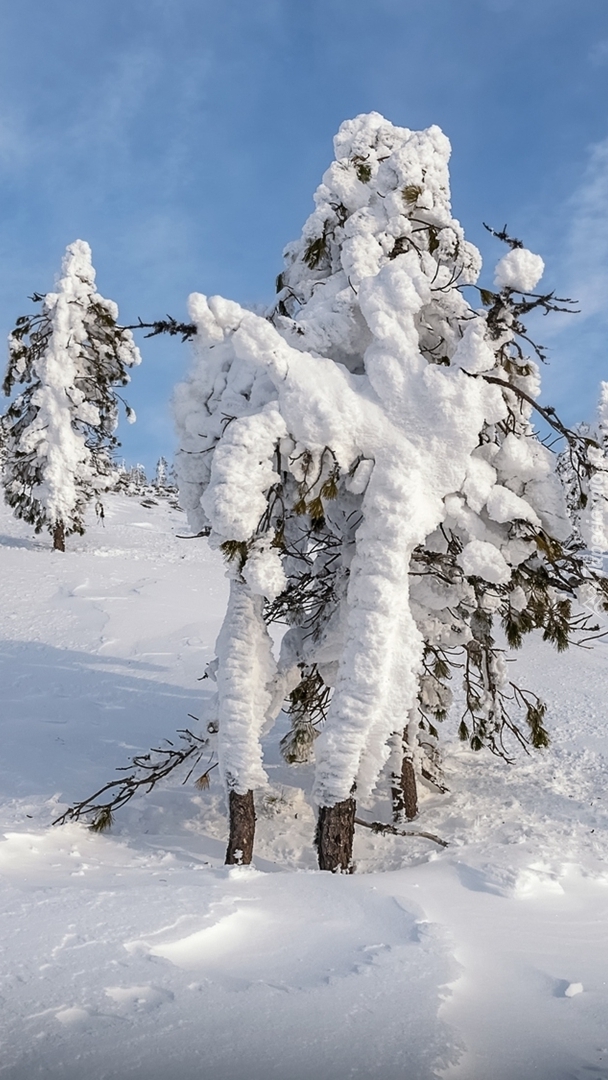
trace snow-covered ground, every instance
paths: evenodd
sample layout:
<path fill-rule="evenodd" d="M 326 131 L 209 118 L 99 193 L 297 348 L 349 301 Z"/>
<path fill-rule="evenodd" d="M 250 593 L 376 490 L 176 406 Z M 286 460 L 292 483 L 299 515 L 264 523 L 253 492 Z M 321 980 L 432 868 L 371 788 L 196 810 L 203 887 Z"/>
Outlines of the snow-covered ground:
<path fill-rule="evenodd" d="M 198 681 L 212 652 L 227 593 L 221 562 L 202 541 L 178 539 L 186 518 L 166 503 L 146 508 L 137 498 L 112 496 L 103 528 L 92 520 L 84 538 L 70 538 L 66 555 L 50 552 L 50 543 L 0 509 L 2 590 L 0 812 L 4 841 L 0 843 L 1 912 L 0 1075 L 7 1080 L 170 1080 L 345 1080 L 350 1077 L 380 1080 L 597 1080 L 608 1075 L 608 816 L 606 804 L 608 653 L 605 644 L 559 657 L 536 641 L 519 657 L 520 681 L 544 694 L 549 703 L 553 746 L 510 765 L 446 740 L 447 795 L 426 793 L 417 827 L 442 835 L 450 847 L 357 831 L 355 876 L 334 876 L 316 871 L 307 769 L 282 765 L 272 735 L 266 753 L 272 788 L 257 795 L 256 868 L 224 868 L 226 809 L 215 772 L 208 792 L 176 779 L 125 806 L 109 834 L 95 835 L 79 824 L 49 827 L 60 811 L 111 779 L 115 768 L 192 722 L 207 684 Z"/>

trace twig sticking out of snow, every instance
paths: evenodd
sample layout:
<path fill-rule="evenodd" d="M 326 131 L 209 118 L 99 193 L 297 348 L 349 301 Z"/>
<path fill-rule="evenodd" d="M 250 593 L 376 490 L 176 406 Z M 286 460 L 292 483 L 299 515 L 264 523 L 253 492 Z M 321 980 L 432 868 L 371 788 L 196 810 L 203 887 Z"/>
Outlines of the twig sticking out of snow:
<path fill-rule="evenodd" d="M 392 825 L 379 822 L 367 822 L 360 818 L 355 817 L 355 824 L 369 829 L 376 834 L 381 833 L 388 833 L 399 836 L 424 838 L 432 841 L 443 847 L 449 846 L 447 842 L 434 834 L 425 831 L 401 830 Z"/>
<path fill-rule="evenodd" d="M 178 732 L 182 745 L 175 746 L 169 739 L 166 746 L 151 749 L 147 754 L 133 756 L 131 766 L 120 767 L 117 771 L 128 772 L 127 776 L 109 782 L 89 797 L 69 808 L 51 824 L 58 825 L 92 816 L 88 827 L 99 833 L 110 828 L 113 822 L 114 811 L 126 804 L 140 790 L 151 791 L 154 786 L 188 760 L 190 767 L 182 783 L 186 783 L 203 755 L 207 750 L 208 740 L 194 734 L 187 728 Z M 218 766 L 216 761 L 195 782 L 199 790 L 208 787 L 210 772 Z M 100 795 L 112 793 L 106 802 L 100 800 Z"/>

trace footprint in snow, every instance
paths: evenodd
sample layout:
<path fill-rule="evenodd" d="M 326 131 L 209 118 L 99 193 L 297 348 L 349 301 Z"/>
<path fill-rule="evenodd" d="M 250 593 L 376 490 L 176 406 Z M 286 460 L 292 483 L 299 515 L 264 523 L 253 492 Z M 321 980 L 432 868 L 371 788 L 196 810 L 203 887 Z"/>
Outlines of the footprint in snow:
<path fill-rule="evenodd" d="M 123 986 L 113 986 L 105 988 L 105 993 L 118 1007 L 118 1011 L 122 1014 L 134 1012 L 148 1012 L 173 999 L 174 995 L 170 992 L 152 985 Z"/>

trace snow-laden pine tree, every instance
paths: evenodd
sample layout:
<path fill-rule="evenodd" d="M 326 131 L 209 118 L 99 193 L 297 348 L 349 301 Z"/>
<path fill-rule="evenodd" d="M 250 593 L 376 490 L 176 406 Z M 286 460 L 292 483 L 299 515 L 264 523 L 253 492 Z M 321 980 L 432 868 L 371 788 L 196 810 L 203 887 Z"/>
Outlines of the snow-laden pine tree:
<path fill-rule="evenodd" d="M 56 291 L 45 295 L 35 294 L 33 299 L 41 308 L 34 314 L 20 317 L 9 337 L 9 362 L 3 388 L 8 397 L 19 384 L 23 386 L 2 419 L 5 444 L 4 495 L 16 516 L 35 526 L 36 532 L 48 527 L 56 549 L 63 550 L 67 534 L 84 532 L 84 513 L 87 503 L 111 486 L 116 476 L 111 455 L 117 444 L 118 398 L 115 388 L 129 383 L 128 368 L 141 362 L 131 332 L 117 325 L 118 310 L 115 302 L 103 298 L 96 290 L 90 246 L 79 239 L 67 247 Z M 127 419 L 134 419 L 134 412 L 127 407 Z"/>
<path fill-rule="evenodd" d="M 566 445 L 559 455 L 557 467 L 564 489 L 574 536 L 587 554 L 589 561 L 598 568 L 603 567 L 603 560 L 607 550 L 605 526 L 605 507 L 608 496 L 608 470 L 606 466 L 608 459 L 608 383 L 603 381 L 600 385 L 600 394 L 595 421 L 579 423 L 576 428 L 576 438 L 587 445 L 587 453 L 585 459 L 573 453 L 570 445 Z"/>
<path fill-rule="evenodd" d="M 157 462 L 155 472 L 154 486 L 159 489 L 164 489 L 168 487 L 169 481 L 169 466 L 167 461 L 162 455 Z"/>
<path fill-rule="evenodd" d="M 265 319 L 221 297 L 191 296 L 189 309 L 196 328 L 194 367 L 175 395 L 180 495 L 194 533 L 207 528 L 229 562 L 230 598 L 211 673 L 217 682 L 218 760 L 229 796 L 231 831 L 227 861 L 250 860 L 254 827 L 253 790 L 266 782 L 260 738 L 287 700 L 293 731 L 282 743 L 287 760 L 300 761 L 314 753 L 320 867 L 350 867 L 356 800 L 368 801 L 379 782 L 392 786 L 396 816 L 416 814 L 416 774 L 431 775 L 425 753 L 437 738 L 437 725 L 453 704 L 450 682 L 458 674 L 464 687 L 459 733 L 473 748 L 505 753 L 505 730 L 539 748 L 547 744 L 543 703 L 511 681 L 493 626 L 501 623 L 512 648 L 534 627 L 561 650 L 590 620 L 573 608 L 581 589 L 606 601 L 603 583 L 581 558 L 554 458 L 534 429 L 536 411 L 566 439 L 578 474 L 588 479 L 602 464 L 591 441 L 565 429 L 553 412 L 538 405 L 539 367 L 526 353 L 525 313 L 560 308 L 552 293 L 533 293 L 544 270 L 542 260 L 502 233 L 509 250 L 498 263 L 493 290 L 477 288 L 482 259 L 451 214 L 448 171 L 449 141 L 436 126 L 420 132 L 396 127 L 374 112 L 344 123 L 335 139 L 335 159 L 325 174 L 300 240 L 287 247 L 276 303 Z M 288 626 L 276 661 L 267 625 L 277 619 Z"/>

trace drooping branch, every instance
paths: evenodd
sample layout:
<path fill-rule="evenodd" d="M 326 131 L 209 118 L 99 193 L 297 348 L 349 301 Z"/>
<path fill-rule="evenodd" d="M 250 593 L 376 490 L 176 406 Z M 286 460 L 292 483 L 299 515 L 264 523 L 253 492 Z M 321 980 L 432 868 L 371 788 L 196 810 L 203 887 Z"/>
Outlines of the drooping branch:
<path fill-rule="evenodd" d="M 128 772 L 128 775 L 109 782 L 88 797 L 69 808 L 51 823 L 57 825 L 93 816 L 88 826 L 94 831 L 103 832 L 112 825 L 114 812 L 123 806 L 142 789 L 146 794 L 177 768 L 188 762 L 190 767 L 183 781 L 185 785 L 208 748 L 208 739 L 196 735 L 187 728 L 178 732 L 182 745 L 177 747 L 168 739 L 166 747 L 153 748 L 146 754 L 133 756 L 131 765 L 117 768 L 117 772 Z M 209 774 L 217 765 L 216 761 L 206 769 L 196 782 L 198 788 L 206 788 L 209 783 Z"/>

